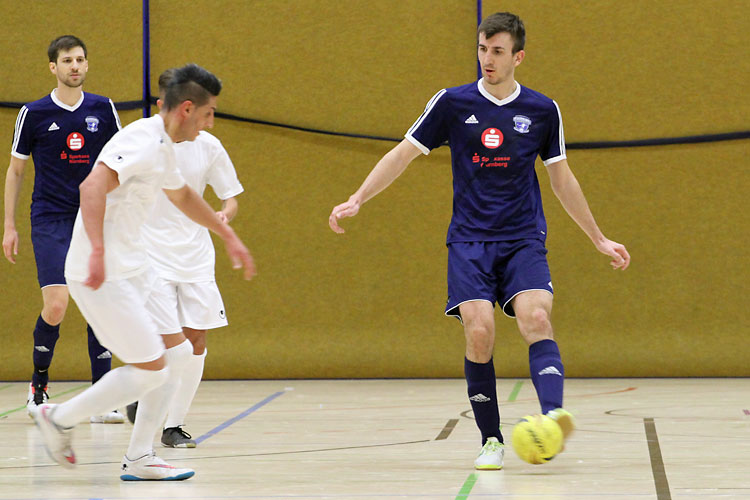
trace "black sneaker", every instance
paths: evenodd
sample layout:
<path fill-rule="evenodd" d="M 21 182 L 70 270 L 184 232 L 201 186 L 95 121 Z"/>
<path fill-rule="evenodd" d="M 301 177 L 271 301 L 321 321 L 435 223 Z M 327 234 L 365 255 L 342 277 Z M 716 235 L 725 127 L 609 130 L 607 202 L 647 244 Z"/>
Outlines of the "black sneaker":
<path fill-rule="evenodd" d="M 36 386 L 32 383 L 30 384 L 27 398 L 27 412 L 30 418 L 34 418 L 33 415 L 37 410 L 40 405 L 47 403 L 49 398 L 47 393 L 48 387 L 46 386 Z"/>
<path fill-rule="evenodd" d="M 137 401 L 135 402 L 127 405 L 126 410 L 127 417 L 130 423 L 133 424 L 135 423 L 136 415 L 137 413 L 138 403 Z"/>
<path fill-rule="evenodd" d="M 161 441 L 162 445 L 166 447 L 181 448 L 195 448 L 197 444 L 189 433 L 182 429 L 182 426 L 181 426 L 164 429 L 162 434 Z"/>

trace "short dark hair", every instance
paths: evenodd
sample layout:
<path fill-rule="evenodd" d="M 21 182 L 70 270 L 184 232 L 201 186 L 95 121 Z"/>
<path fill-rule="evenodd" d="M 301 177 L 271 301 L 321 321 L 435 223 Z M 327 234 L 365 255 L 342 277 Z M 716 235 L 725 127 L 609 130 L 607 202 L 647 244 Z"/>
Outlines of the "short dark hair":
<path fill-rule="evenodd" d="M 158 84 L 159 94 L 162 99 L 166 93 L 168 87 L 171 82 L 174 78 L 174 75 L 176 71 L 176 68 L 169 68 L 161 73 L 158 80 Z"/>
<path fill-rule="evenodd" d="M 173 69 L 172 75 L 164 93 L 164 105 L 167 110 L 172 109 L 185 101 L 191 101 L 197 106 L 202 106 L 209 100 L 210 96 L 218 96 L 222 87 L 221 81 L 213 74 L 207 70 L 195 64 L 189 64 L 182 67 Z"/>
<path fill-rule="evenodd" d="M 53 62 L 56 63 L 61 51 L 67 51 L 80 46 L 84 52 L 84 57 L 87 57 L 87 48 L 83 41 L 77 37 L 72 35 L 63 35 L 53 40 L 48 47 L 48 54 L 49 62 Z"/>
<path fill-rule="evenodd" d="M 525 43 L 525 29 L 523 21 L 517 15 L 507 12 L 499 12 L 489 16 L 482 21 L 477 30 L 477 38 L 483 32 L 488 39 L 499 33 L 506 32 L 510 34 L 514 42 L 512 53 L 515 53 L 524 49 Z"/>

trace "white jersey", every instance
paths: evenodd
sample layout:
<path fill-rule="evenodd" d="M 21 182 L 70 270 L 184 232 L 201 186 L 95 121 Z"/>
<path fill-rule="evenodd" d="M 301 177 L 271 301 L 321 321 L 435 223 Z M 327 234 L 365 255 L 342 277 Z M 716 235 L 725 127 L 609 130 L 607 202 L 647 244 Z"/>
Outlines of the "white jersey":
<path fill-rule="evenodd" d="M 149 118 L 137 120 L 120 131 L 105 145 L 95 163 L 94 168 L 103 168 L 98 164 L 103 163 L 118 174 L 119 186 L 107 194 L 103 227 L 105 266 L 105 281 L 113 281 L 135 276 L 149 269 L 149 262 L 142 236 L 141 230 L 162 188 L 177 189 L 185 185 L 185 181 L 176 168 L 173 143 L 166 131 L 162 117 L 157 115 Z M 85 281 L 88 276 L 88 268 L 91 245 L 79 210 L 76 218 L 69 250 L 66 258 L 65 275 L 68 280 Z"/>
<path fill-rule="evenodd" d="M 192 221 L 173 205 L 164 194 L 160 192 L 153 210 L 153 214 L 143 228 L 142 232 L 152 264 L 160 276 L 167 280 L 182 282 L 195 282 L 210 281 L 214 279 L 215 253 L 209 232 L 206 228 Z M 178 143 L 174 145 L 176 164 L 187 184 L 202 196 L 206 186 L 210 185 L 219 199 L 224 200 L 240 194 L 243 190 L 229 156 L 219 140 L 209 133 L 202 131 L 195 140 Z"/>

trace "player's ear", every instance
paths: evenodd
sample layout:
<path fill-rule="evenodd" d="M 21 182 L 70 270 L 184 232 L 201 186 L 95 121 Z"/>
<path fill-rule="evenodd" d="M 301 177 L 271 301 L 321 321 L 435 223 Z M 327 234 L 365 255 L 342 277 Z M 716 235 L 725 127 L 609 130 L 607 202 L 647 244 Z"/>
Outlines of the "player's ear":
<path fill-rule="evenodd" d="M 513 55 L 514 59 L 514 66 L 516 67 L 521 64 L 521 63 L 525 57 L 525 52 L 524 50 L 520 50 Z"/>
<path fill-rule="evenodd" d="M 49 62 L 49 68 L 52 74 L 56 75 L 56 63 L 54 62 Z"/>
<path fill-rule="evenodd" d="M 194 110 L 194 104 L 191 100 L 186 100 L 181 103 L 179 107 L 180 113 L 186 117 L 190 115 Z"/>

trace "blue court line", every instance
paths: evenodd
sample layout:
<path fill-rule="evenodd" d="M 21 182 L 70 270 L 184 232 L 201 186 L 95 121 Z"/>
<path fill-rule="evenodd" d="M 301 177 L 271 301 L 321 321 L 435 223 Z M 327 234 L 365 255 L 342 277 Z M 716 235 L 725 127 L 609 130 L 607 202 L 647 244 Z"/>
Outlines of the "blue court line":
<path fill-rule="evenodd" d="M 199 437 L 195 439 L 196 444 L 198 444 L 228 427 L 238 421 L 244 418 L 273 400 L 285 393 L 285 391 L 280 391 L 265 398 L 265 399 L 254 405 L 240 414 L 223 423 Z"/>

